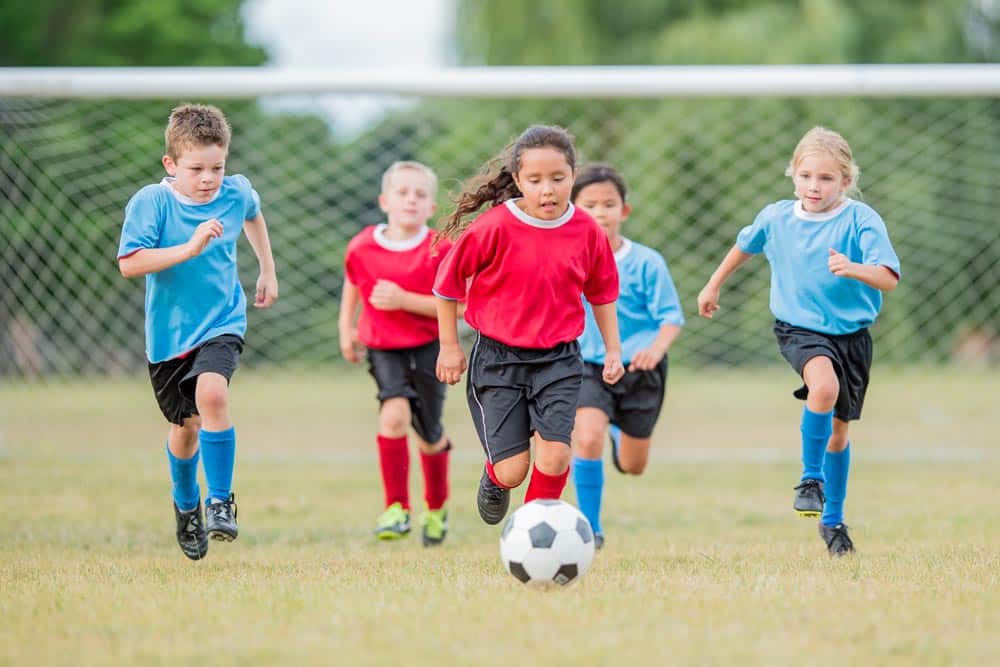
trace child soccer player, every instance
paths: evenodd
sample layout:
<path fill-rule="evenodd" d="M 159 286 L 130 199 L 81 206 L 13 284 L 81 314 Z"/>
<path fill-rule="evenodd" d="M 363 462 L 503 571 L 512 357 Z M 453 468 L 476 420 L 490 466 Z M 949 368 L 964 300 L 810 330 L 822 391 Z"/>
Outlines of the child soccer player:
<path fill-rule="evenodd" d="M 805 385 L 794 393 L 806 402 L 801 421 L 803 473 L 792 505 L 802 517 L 821 517 L 819 531 L 832 557 L 855 551 L 842 517 L 850 462 L 849 421 L 859 419 L 868 385 L 873 346 L 868 329 L 879 313 L 883 293 L 895 289 L 900 277 L 900 263 L 890 242 L 884 222 L 872 208 L 846 196 L 857 184 L 859 172 L 848 143 L 838 133 L 816 126 L 805 134 L 795 149 L 786 174 L 792 178 L 797 199 L 780 201 L 763 208 L 752 224 L 739 231 L 737 241 L 698 296 L 699 314 L 710 319 L 719 308 L 720 289 L 728 277 L 755 254 L 764 252 L 771 266 L 770 307 L 776 319 L 774 329 L 781 353 L 803 379 Z"/>
<path fill-rule="evenodd" d="M 458 198 L 456 210 L 449 216 L 441 235 L 458 240 L 440 265 L 435 285 L 441 345 L 436 376 L 449 384 L 457 383 L 467 364 L 457 336 L 457 300 L 467 299 L 465 319 L 478 333 L 469 364 L 467 396 L 473 420 L 487 458 L 476 501 L 481 518 L 490 525 L 503 520 L 509 505 L 509 490 L 523 482 L 531 465 L 530 440 L 535 437 L 535 461 L 524 500 L 559 499 L 569 473 L 571 435 L 583 370 L 577 339 L 584 329 L 584 312 L 581 294 L 590 302 L 607 350 L 602 377 L 608 383 L 618 382 L 623 373 L 614 302 L 618 295 L 618 275 L 608 238 L 589 215 L 576 208 L 570 200 L 577 159 L 572 138 L 563 128 L 539 125 L 528 127 Z M 462 219 L 477 212 L 485 202 L 493 206 L 470 223 Z"/>
<path fill-rule="evenodd" d="M 206 556 L 209 538 L 228 542 L 237 538 L 237 510 L 232 491 L 236 438 L 228 409 L 228 386 L 243 348 L 246 325 L 246 300 L 237 272 L 236 241 L 244 230 L 261 266 L 253 305 L 267 309 L 278 296 L 278 285 L 267 230 L 258 195 L 244 175 L 224 175 L 231 131 L 223 112 L 213 106 L 185 105 L 173 109 L 166 128 L 166 153 L 161 160 L 168 175 L 160 183 L 144 186 L 127 204 L 118 254 L 120 271 L 126 278 L 146 276 L 145 337 L 151 383 L 162 414 L 171 425 L 166 448 L 172 482 L 177 541 L 184 554 L 194 561 Z M 206 519 L 203 523 L 197 474 L 199 455 L 203 462 L 207 484 Z"/>
<path fill-rule="evenodd" d="M 431 291 L 438 266 L 450 244 L 445 241 L 434 255 L 430 249 L 436 235 L 425 224 L 435 210 L 436 176 L 430 168 L 417 162 L 395 162 L 383 175 L 379 205 L 386 214 L 388 223 L 367 227 L 350 241 L 345 259 L 345 280 L 341 302 L 339 324 L 341 353 L 352 364 L 360 360 L 354 341 L 359 340 L 368 350 L 369 371 L 376 381 L 381 404 L 377 439 L 386 508 L 377 521 L 376 534 L 382 540 L 398 539 L 410 533 L 410 507 L 408 486 L 409 456 L 406 431 L 411 424 L 416 433 L 424 477 L 426 510 L 421 517 L 423 545 L 440 545 L 447 533 L 448 470 L 450 445 L 441 422 L 446 386 L 436 378 L 435 369 L 439 347 L 435 300 Z M 354 323 L 359 306 L 361 311 L 357 330 Z"/>
<path fill-rule="evenodd" d="M 612 461 L 620 473 L 639 475 L 644 471 L 648 458 L 652 432 L 659 416 L 665 394 L 668 350 L 681 331 L 684 319 L 677 292 L 663 257 L 652 249 L 621 236 L 620 227 L 632 211 L 626 200 L 626 185 L 622 176 L 609 165 L 593 164 L 580 169 L 573 186 L 571 199 L 576 206 L 590 214 L 604 230 L 614 251 L 621 286 L 616 308 L 622 341 L 622 356 L 627 372 L 619 383 L 610 386 L 602 377 L 605 350 L 591 307 L 586 302 L 586 327 L 579 340 L 584 363 L 583 379 L 573 434 L 573 477 L 580 509 L 590 521 L 595 534 L 595 546 L 602 548 L 604 541 L 600 517 L 604 477 L 601 453 L 610 421 L 621 430 L 618 438 L 612 438 Z"/>

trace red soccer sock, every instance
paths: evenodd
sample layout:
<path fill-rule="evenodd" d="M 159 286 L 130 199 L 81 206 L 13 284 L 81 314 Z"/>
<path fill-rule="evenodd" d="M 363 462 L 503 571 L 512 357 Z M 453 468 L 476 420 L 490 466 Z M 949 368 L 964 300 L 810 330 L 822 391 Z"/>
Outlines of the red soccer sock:
<path fill-rule="evenodd" d="M 559 499 L 563 490 L 566 485 L 569 473 L 569 466 L 563 473 L 556 475 L 551 475 L 541 472 L 536 464 L 533 468 L 524 501 L 526 503 L 536 499 Z"/>
<path fill-rule="evenodd" d="M 410 510 L 408 491 L 409 451 L 406 437 L 390 438 L 378 435 L 379 460 L 384 490 L 386 507 L 396 502 L 400 502 L 404 509 Z"/>
<path fill-rule="evenodd" d="M 448 475 L 451 444 L 450 441 L 444 450 L 430 454 L 421 451 L 420 455 L 425 487 L 425 493 L 424 497 L 429 510 L 438 510 L 444 505 L 448 497 L 449 485 Z"/>

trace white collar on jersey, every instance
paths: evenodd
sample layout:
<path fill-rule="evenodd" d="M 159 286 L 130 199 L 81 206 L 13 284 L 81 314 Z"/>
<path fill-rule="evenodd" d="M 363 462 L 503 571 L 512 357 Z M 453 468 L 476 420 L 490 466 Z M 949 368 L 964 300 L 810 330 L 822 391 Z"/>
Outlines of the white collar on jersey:
<path fill-rule="evenodd" d="M 568 222 L 575 212 L 575 208 L 571 201 L 568 205 L 567 209 L 559 218 L 552 220 L 546 220 L 534 217 L 528 214 L 518 207 L 516 203 L 519 198 L 506 200 L 505 204 L 508 210 L 521 221 L 529 225 L 540 228 L 556 228 Z"/>
<path fill-rule="evenodd" d="M 620 262 L 622 260 L 629 254 L 633 247 L 633 242 L 625 237 L 622 237 L 622 244 L 617 251 L 614 251 L 614 258 L 616 262 Z"/>
<path fill-rule="evenodd" d="M 429 227 L 425 225 L 413 236 L 409 238 L 401 240 L 393 240 L 386 237 L 386 231 L 389 226 L 385 223 L 377 224 L 373 234 L 373 238 L 378 245 L 385 249 L 398 252 L 407 251 L 417 248 L 425 239 L 430 231 Z"/>
<path fill-rule="evenodd" d="M 796 218 L 807 221 L 821 222 L 830 220 L 840 214 L 853 200 L 849 198 L 844 198 L 846 199 L 833 209 L 822 213 L 815 213 L 806 211 L 802 205 L 801 200 L 796 200 L 794 207 L 794 214 Z"/>
<path fill-rule="evenodd" d="M 176 190 L 172 185 L 176 178 L 167 176 L 163 178 L 160 184 L 166 187 L 179 202 L 187 205 L 198 206 L 210 203 L 216 199 L 221 194 L 221 185 L 210 200 L 203 202 L 198 202 Z"/>

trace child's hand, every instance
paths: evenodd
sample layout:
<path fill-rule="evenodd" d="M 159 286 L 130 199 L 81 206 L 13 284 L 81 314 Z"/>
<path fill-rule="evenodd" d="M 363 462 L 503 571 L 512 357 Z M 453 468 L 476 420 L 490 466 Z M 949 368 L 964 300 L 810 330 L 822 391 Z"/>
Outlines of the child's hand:
<path fill-rule="evenodd" d="M 278 297 L 278 285 L 276 276 L 272 273 L 264 273 L 262 272 L 257 280 L 254 306 L 257 308 L 268 308 L 275 302 Z"/>
<path fill-rule="evenodd" d="M 606 353 L 602 377 L 603 381 L 608 384 L 616 384 L 623 376 L 625 371 L 621 360 L 621 356 L 620 352 L 612 352 L 610 351 Z"/>
<path fill-rule="evenodd" d="M 224 231 L 221 222 L 217 219 L 213 218 L 202 223 L 198 226 L 188 242 L 189 249 L 191 257 L 195 257 L 201 254 L 209 242 L 213 238 L 220 238 Z"/>
<path fill-rule="evenodd" d="M 440 349 L 436 367 L 436 374 L 439 381 L 454 385 L 460 380 L 462 372 L 466 371 L 466 359 L 460 345 L 456 344 L 443 345 Z"/>
<path fill-rule="evenodd" d="M 398 310 L 402 307 L 405 291 L 397 284 L 391 281 L 379 279 L 376 283 L 369 298 L 370 304 L 377 309 L 386 311 L 393 310 Z"/>
<path fill-rule="evenodd" d="M 357 328 L 352 328 L 348 331 L 341 331 L 339 338 L 340 350 L 345 360 L 353 364 L 360 362 L 364 355 L 364 350 L 357 333 Z"/>
<path fill-rule="evenodd" d="M 666 353 L 657 346 L 653 345 L 635 354 L 627 370 L 630 372 L 653 370 L 662 361 Z"/>
<path fill-rule="evenodd" d="M 718 302 L 720 297 L 720 289 L 715 287 L 708 283 L 701 291 L 697 298 L 698 311 L 699 315 L 710 319 L 719 308 Z"/>
<path fill-rule="evenodd" d="M 853 271 L 854 263 L 849 260 L 845 255 L 831 248 L 829 250 L 828 267 L 831 273 L 837 276 L 844 277 L 853 277 Z"/>

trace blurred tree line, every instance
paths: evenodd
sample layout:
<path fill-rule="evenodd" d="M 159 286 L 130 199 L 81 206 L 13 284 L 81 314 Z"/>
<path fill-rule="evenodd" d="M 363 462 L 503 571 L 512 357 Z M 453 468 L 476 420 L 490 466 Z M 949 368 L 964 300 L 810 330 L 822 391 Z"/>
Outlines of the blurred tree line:
<path fill-rule="evenodd" d="M 301 227 L 271 225 L 273 242 L 284 270 L 283 284 L 322 285 L 325 303 L 295 302 L 296 289 L 254 324 L 257 340 L 280 340 L 288 328 L 280 318 L 295 317 L 303 328 L 328 330 L 333 351 L 344 236 L 381 219 L 369 188 L 362 191 L 345 183 L 344 173 L 378 173 L 394 159 L 452 157 L 448 164 L 434 164 L 447 187 L 468 176 L 523 128 L 511 122 L 509 108 L 517 104 L 518 116 L 564 125 L 576 132 L 583 158 L 613 162 L 623 170 L 638 201 L 656 201 L 656 211 L 637 210 L 628 232 L 665 253 L 679 282 L 693 337 L 702 325 L 690 310 L 693 297 L 738 230 L 765 203 L 789 195 L 782 169 L 799 135 L 815 123 L 835 127 L 851 140 L 853 131 L 880 114 L 881 101 L 869 99 L 629 100 L 430 100 L 415 109 L 391 112 L 358 136 L 339 139 L 319 116 L 262 107 L 255 100 L 218 102 L 236 124 L 229 171 L 248 173 L 264 197 L 267 216 L 275 221 L 301 215 L 301 198 L 312 197 L 325 220 L 304 240 Z M 459 65 L 793 64 L 997 61 L 1000 48 L 997 10 L 986 0 L 787 0 L 634 0 L 622 5 L 596 0 L 457 0 L 455 36 Z M 123 309 L 142 311 L 141 288 L 117 275 L 113 246 L 88 257 L 74 271 L 46 265 L 44 238 L 57 238 L 69 247 L 86 247 L 95 236 L 117 235 L 125 202 L 141 185 L 161 179 L 162 130 L 171 106 L 183 100 L 77 101 L 71 113 L 55 112 L 46 101 L 0 99 L 0 281 L 9 288 L 0 301 L 0 323 L 19 317 L 18 293 L 43 288 L 57 304 L 70 303 L 80 281 L 103 289 L 104 303 L 87 305 L 92 338 L 121 328 Z M 128 0 L 35 1 L 0 4 L 0 66 L 251 66 L 265 63 L 267 52 L 246 42 L 240 0 L 132 2 Z M 893 325 L 913 328 L 906 339 L 916 357 L 931 349 L 942 359 L 950 342 L 935 339 L 903 316 L 911 308 L 936 298 L 933 284 L 960 283 L 969 305 L 955 328 L 996 329 L 995 314 L 971 307 L 996 285 L 1000 252 L 993 242 L 965 266 L 933 266 L 928 261 L 908 272 L 902 288 L 885 316 Z M 901 175 L 890 165 L 866 164 L 864 146 L 853 145 L 861 161 L 865 199 L 878 209 L 888 195 L 911 194 L 930 217 L 971 197 L 997 208 L 996 188 L 977 177 L 975 163 L 943 173 Z M 101 354 L 78 344 L 80 328 L 55 306 L 47 313 L 32 313 L 34 324 L 55 349 L 81 348 L 56 370 L 101 370 L 136 367 L 142 360 L 141 333 L 131 331 L 134 349 Z M 688 362 L 745 361 L 726 352 L 769 328 L 766 307 L 759 316 L 746 319 L 684 357 Z M 990 120 L 984 136 L 980 125 L 968 126 L 977 136 L 934 136 L 923 150 L 949 156 L 961 146 L 991 142 L 1000 149 L 1000 106 L 991 99 L 969 102 Z M 330 156 L 296 172 L 293 186 L 274 191 L 255 174 L 307 147 Z M 674 151 L 634 170 L 651 137 L 635 135 L 625 114 L 626 105 L 669 133 Z M 748 114 L 781 120 L 751 139 L 735 135 L 730 119 Z M 910 100 L 913 127 L 885 127 L 886 138 L 919 135 L 929 113 L 926 100 Z M 717 171 L 727 165 L 762 175 L 746 188 L 721 198 L 726 182 Z M 278 360 L 312 360 L 331 356 L 308 346 L 287 345 Z M 501 137 L 489 151 L 468 150 L 470 131 Z M 93 165 L 121 165 L 112 186 L 92 173 Z M 911 251 L 906 235 L 893 235 L 906 272 Z M 33 146 L 59 143 L 60 151 L 23 152 L 27 133 Z M 243 259 L 244 284 L 253 284 L 256 263 Z M 299 145 L 247 140 L 251 137 L 292 137 Z M 992 229 L 972 230 L 961 238 L 996 238 Z M 284 247 L 295 247 L 294 261 L 280 258 Z M 0 349 L 0 375 L 11 370 Z M 447 194 L 441 192 L 441 213 L 447 212 Z M 760 261 L 746 276 L 767 270 Z"/>

